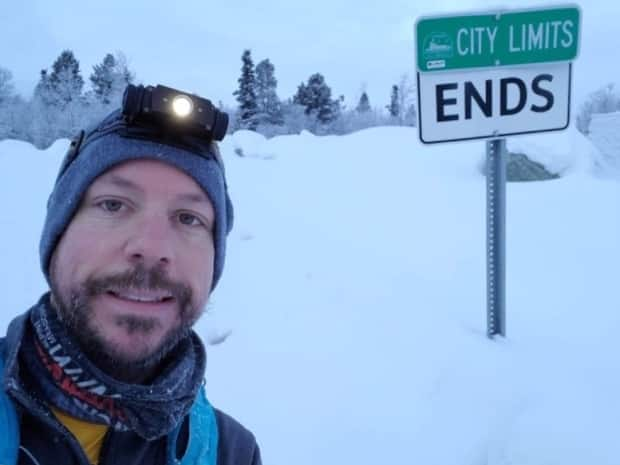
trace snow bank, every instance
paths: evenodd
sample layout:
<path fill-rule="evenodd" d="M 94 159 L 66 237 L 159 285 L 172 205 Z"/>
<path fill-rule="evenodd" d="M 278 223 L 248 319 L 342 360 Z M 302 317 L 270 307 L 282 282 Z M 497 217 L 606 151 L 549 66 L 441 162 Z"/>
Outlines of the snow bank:
<path fill-rule="evenodd" d="M 530 135 L 508 138 L 507 148 L 512 152 L 525 154 L 528 158 L 541 164 L 551 173 L 558 174 L 562 177 L 573 174 L 585 173 L 591 170 L 592 162 L 598 155 L 598 151 L 587 138 L 572 126 L 564 132 L 549 133 L 542 135 Z"/>
<path fill-rule="evenodd" d="M 600 114 L 593 114 L 590 126 L 590 138 L 599 151 L 599 155 L 595 160 L 600 172 L 620 177 L 620 112 Z"/>
<path fill-rule="evenodd" d="M 240 130 L 224 139 L 221 143 L 221 149 L 231 151 L 236 155 L 240 157 L 244 157 L 264 159 L 268 159 L 274 157 L 270 153 L 266 153 L 267 139 L 262 135 L 250 130 Z"/>

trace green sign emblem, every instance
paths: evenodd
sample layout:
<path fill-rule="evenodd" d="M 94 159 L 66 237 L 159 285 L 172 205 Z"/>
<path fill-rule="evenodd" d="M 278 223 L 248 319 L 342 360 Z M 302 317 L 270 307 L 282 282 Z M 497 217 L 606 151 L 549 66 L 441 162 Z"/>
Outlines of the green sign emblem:
<path fill-rule="evenodd" d="M 438 33 L 434 32 L 424 39 L 424 51 L 423 51 L 425 59 L 434 60 L 449 58 L 453 57 L 453 43 L 450 35 L 443 33 Z"/>

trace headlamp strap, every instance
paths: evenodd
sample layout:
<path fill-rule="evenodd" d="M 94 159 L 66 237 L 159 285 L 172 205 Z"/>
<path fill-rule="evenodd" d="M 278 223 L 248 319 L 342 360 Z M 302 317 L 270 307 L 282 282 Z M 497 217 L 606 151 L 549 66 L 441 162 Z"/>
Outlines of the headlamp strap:
<path fill-rule="evenodd" d="M 85 130 L 80 130 L 76 137 L 72 140 L 59 169 L 59 177 L 65 172 L 68 167 L 75 159 L 79 153 L 83 142 L 85 137 Z"/>

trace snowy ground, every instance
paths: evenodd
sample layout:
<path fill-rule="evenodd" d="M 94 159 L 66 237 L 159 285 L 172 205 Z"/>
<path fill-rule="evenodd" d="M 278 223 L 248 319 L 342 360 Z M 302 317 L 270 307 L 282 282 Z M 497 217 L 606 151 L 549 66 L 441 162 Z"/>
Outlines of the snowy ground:
<path fill-rule="evenodd" d="M 599 150 L 600 154 L 596 161 L 599 166 L 606 171 L 620 177 L 620 158 L 617 153 L 620 153 L 620 112 L 612 112 L 614 113 L 597 114 L 593 114 L 589 129 L 590 132 L 589 136 Z"/>
<path fill-rule="evenodd" d="M 508 339 L 490 342 L 485 336 L 485 181 L 480 172 L 484 142 L 422 147 L 413 128 L 374 128 L 344 137 L 315 137 L 308 133 L 265 140 L 254 133 L 238 132 L 222 144 L 238 219 L 231 235 L 226 271 L 210 305 L 210 314 L 198 323 L 198 331 L 209 339 L 232 329 L 227 342 L 209 348 L 207 383 L 211 402 L 237 417 L 257 434 L 266 465 L 420 464 L 431 465 L 616 465 L 620 463 L 620 376 L 618 369 L 620 318 L 620 182 L 592 174 L 590 161 L 595 149 L 576 131 L 509 139 L 509 149 L 525 153 L 564 175 L 560 180 L 508 185 Z M 22 142 L 0 141 L 0 166 L 3 172 L 0 188 L 0 254 L 5 265 L 0 272 L 4 290 L 0 327 L 31 305 L 46 286 L 39 270 L 37 250 L 46 197 L 67 142 L 62 140 L 43 153 Z"/>

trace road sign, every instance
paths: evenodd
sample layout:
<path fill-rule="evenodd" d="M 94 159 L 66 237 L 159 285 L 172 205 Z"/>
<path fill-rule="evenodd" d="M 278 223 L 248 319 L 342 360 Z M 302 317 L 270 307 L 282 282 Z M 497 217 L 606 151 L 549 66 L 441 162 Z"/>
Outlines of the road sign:
<path fill-rule="evenodd" d="M 578 40 L 580 28 L 580 10 L 577 5 L 558 7 L 552 7 L 527 10 L 499 11 L 474 14 L 429 17 L 419 19 L 416 24 L 417 66 L 420 72 L 438 71 L 568 61 L 574 60 L 578 52 Z"/>
<path fill-rule="evenodd" d="M 425 143 L 433 143 L 488 138 L 487 149 L 487 333 L 491 339 L 496 335 L 506 336 L 505 248 L 506 196 L 506 145 L 504 136 L 566 129 L 570 118 L 571 60 L 576 58 L 579 46 L 580 10 L 576 5 L 516 11 L 501 11 L 479 14 L 426 17 L 416 22 L 417 78 L 420 140 Z"/>
<path fill-rule="evenodd" d="M 569 125 L 570 114 L 571 63 L 552 63 L 523 67 L 500 67 L 492 69 L 436 73 L 418 73 L 419 136 L 423 143 L 434 143 L 506 136 L 565 129 Z"/>

